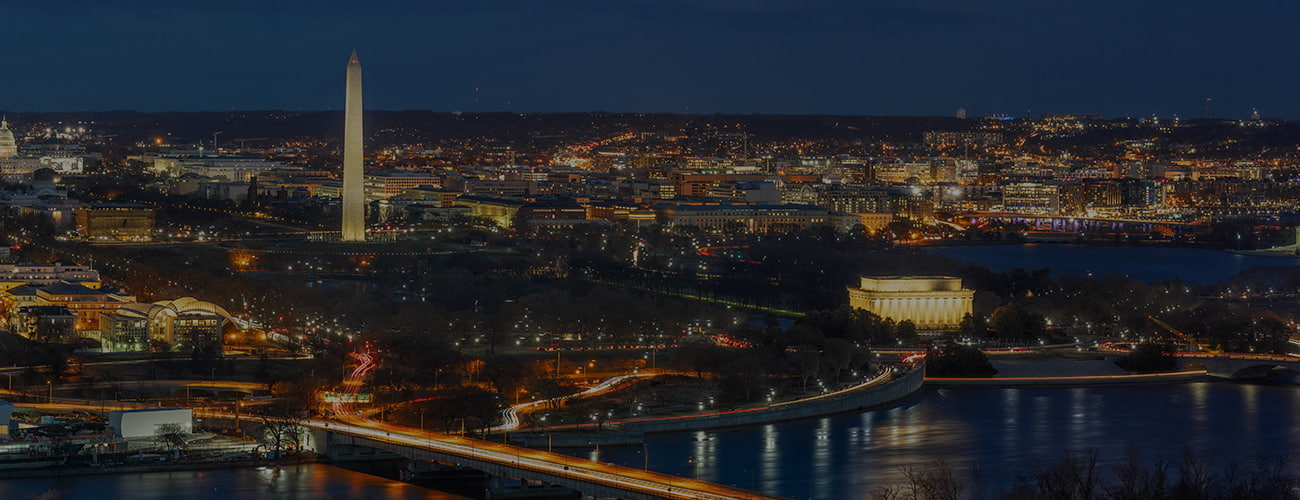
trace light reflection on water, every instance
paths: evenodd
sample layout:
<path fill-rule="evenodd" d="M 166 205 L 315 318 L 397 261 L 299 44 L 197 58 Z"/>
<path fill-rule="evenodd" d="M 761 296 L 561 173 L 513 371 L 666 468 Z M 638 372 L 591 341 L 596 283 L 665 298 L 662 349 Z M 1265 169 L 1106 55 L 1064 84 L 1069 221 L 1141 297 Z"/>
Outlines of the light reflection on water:
<path fill-rule="evenodd" d="M 1222 465 L 1230 460 L 1248 461 L 1260 453 L 1274 457 L 1300 449 L 1300 426 L 1294 425 L 1293 415 L 1300 414 L 1300 387 L 1220 383 L 1195 383 L 1178 385 L 1086 388 L 966 389 L 925 390 L 900 404 L 874 411 L 730 429 L 649 435 L 645 446 L 650 469 L 690 477 L 698 471 L 701 479 L 798 498 L 841 499 L 866 498 L 873 488 L 901 481 L 903 467 L 922 466 L 941 460 L 962 471 L 974 463 L 981 467 L 986 485 L 994 490 L 1014 484 L 1018 473 L 1037 463 L 1053 461 L 1066 451 L 1097 450 L 1103 471 L 1120 462 L 1129 450 L 1141 450 L 1145 461 L 1176 459 L 1185 447 Z M 278 471 L 245 469 L 10 480 L 0 481 L 0 499 L 26 499 L 48 491 L 59 491 L 63 498 L 128 499 L 373 499 L 460 498 L 455 496 L 324 465 L 287 466 Z M 647 456 L 637 447 L 601 447 L 600 460 L 641 468 Z"/>
<path fill-rule="evenodd" d="M 50 498 L 73 499 L 91 498 L 99 500 L 169 500 L 181 498 L 188 500 L 206 500 L 263 499 L 268 500 L 363 499 L 460 499 L 465 498 L 326 465 L 310 464 L 283 467 L 278 470 L 266 469 L 226 469 L 201 471 L 119 474 L 92 476 L 6 480 L 0 481 L 0 499 L 24 500 L 47 493 Z"/>
<path fill-rule="evenodd" d="M 1195 383 L 1175 385 L 1078 388 L 964 389 L 925 390 L 896 406 L 869 412 L 738 428 L 648 435 L 646 445 L 652 470 L 687 476 L 694 474 L 689 457 L 700 457 L 702 479 L 798 498 L 850 499 L 867 497 L 871 489 L 902 480 L 902 467 L 926 465 L 938 460 L 964 471 L 973 463 L 981 466 L 985 484 L 994 490 L 1015 484 L 1017 474 L 1037 463 L 1056 461 L 1065 451 L 1097 450 L 1104 471 L 1121 461 L 1130 450 L 1140 450 L 1145 461 L 1179 458 L 1185 447 L 1222 465 L 1231 460 L 1246 462 L 1260 453 L 1275 457 L 1300 449 L 1300 427 L 1292 423 L 1293 410 L 1300 408 L 1300 387 L 1220 383 Z M 603 460 L 641 468 L 640 447 L 602 447 Z"/>

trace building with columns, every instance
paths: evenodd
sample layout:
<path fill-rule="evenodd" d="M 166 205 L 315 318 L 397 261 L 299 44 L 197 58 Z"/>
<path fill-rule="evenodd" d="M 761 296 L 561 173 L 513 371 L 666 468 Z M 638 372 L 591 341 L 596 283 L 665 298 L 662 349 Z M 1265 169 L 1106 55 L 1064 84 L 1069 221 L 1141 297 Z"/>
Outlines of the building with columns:
<path fill-rule="evenodd" d="M 964 316 L 972 312 L 974 291 L 963 287 L 960 278 L 943 276 L 886 276 L 882 277 L 861 277 L 860 286 L 848 288 L 850 307 L 865 310 L 897 322 L 909 320 L 915 324 L 918 331 L 948 331 L 957 329 Z"/>

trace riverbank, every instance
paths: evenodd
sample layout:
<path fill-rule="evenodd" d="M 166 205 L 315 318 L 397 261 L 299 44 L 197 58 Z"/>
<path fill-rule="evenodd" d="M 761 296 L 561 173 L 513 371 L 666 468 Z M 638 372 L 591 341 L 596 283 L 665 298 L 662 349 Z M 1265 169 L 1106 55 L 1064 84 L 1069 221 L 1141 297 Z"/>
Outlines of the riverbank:
<path fill-rule="evenodd" d="M 1168 384 L 1215 380 L 1204 370 L 1180 372 L 1145 374 L 1110 375 L 1056 376 L 1022 377 L 971 377 L 967 378 L 953 377 L 926 377 L 925 382 L 926 387 L 939 388 L 974 387 L 988 388 L 993 387 L 1070 387 L 1124 385 Z"/>
<path fill-rule="evenodd" d="M 510 441 L 534 447 L 549 446 L 626 445 L 639 444 L 645 434 L 721 428 L 789 421 L 868 409 L 892 403 L 905 398 L 920 390 L 925 381 L 924 364 L 904 372 L 897 372 L 890 380 L 869 382 L 845 390 L 798 400 L 756 407 L 735 409 L 709 413 L 654 417 L 569 427 L 515 432 L 509 436 Z M 595 429 L 607 429 L 603 433 Z"/>
<path fill-rule="evenodd" d="M 220 469 L 234 469 L 264 467 L 274 467 L 309 464 L 317 462 L 314 456 L 301 455 L 274 460 L 266 459 L 244 460 L 178 462 L 164 462 L 119 466 L 64 466 L 34 469 L 10 470 L 0 470 L 0 479 L 15 479 L 82 476 L 93 475 L 193 471 Z"/>
<path fill-rule="evenodd" d="M 0 499 L 34 499 L 157 500 L 222 500 L 245 499 L 306 500 L 333 499 L 384 500 L 471 500 L 475 495 L 458 495 L 318 463 L 273 467 L 251 467 L 182 471 L 139 472 L 0 480 Z"/>

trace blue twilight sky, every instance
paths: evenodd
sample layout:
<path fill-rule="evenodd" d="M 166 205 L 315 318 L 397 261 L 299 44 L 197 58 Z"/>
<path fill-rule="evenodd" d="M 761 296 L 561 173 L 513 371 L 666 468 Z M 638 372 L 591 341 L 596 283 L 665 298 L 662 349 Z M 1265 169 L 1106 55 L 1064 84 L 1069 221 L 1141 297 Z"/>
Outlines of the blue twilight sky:
<path fill-rule="evenodd" d="M 1265 116 L 1300 117 L 1300 40 L 1295 31 L 1300 5 L 1293 0 L 723 0 L 281 0 L 64 0 L 56 1 L 0 0 L 0 48 L 6 67 L 0 74 L 0 109 L 15 111 L 341 109 L 344 65 L 350 49 L 357 48 L 365 68 L 367 108 L 484 111 L 603 111 L 948 115 L 962 105 L 973 115 L 996 113 L 1098 112 L 1113 116 L 1202 116 L 1205 97 L 1213 98 L 1216 117 L 1247 117 L 1255 107 Z"/>

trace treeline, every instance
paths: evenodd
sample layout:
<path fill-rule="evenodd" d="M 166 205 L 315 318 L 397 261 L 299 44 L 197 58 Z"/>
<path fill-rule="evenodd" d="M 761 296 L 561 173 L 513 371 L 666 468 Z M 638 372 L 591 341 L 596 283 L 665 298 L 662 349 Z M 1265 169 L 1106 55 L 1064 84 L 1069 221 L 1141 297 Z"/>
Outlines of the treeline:
<path fill-rule="evenodd" d="M 729 330 L 730 335 L 753 346 L 742 348 L 729 348 L 706 343 L 697 343 L 684 346 L 673 355 L 674 366 L 680 370 L 690 372 L 701 378 L 714 378 L 723 401 L 738 403 L 754 401 L 769 390 L 784 392 L 804 392 L 812 390 L 833 389 L 844 383 L 869 375 L 878 365 L 870 347 L 871 343 L 894 343 L 899 339 L 914 339 L 915 329 L 911 322 L 896 323 L 865 311 L 843 306 L 835 310 L 817 311 L 802 317 L 784 331 L 777 326 L 777 318 L 769 316 L 758 322 L 751 318 Z"/>
<path fill-rule="evenodd" d="M 1056 461 L 1044 462 L 1020 472 L 1015 486 L 991 492 L 983 480 L 983 472 L 977 466 L 962 472 L 941 461 L 922 467 L 906 467 L 901 470 L 905 480 L 899 483 L 878 488 L 872 492 L 871 498 L 882 500 L 971 500 L 994 499 L 1017 500 L 1057 499 L 1080 500 L 1278 500 L 1300 499 L 1300 478 L 1296 475 L 1293 457 L 1258 457 L 1244 463 L 1215 464 L 1212 459 L 1186 450 L 1177 460 L 1148 462 L 1134 451 L 1118 464 L 1107 467 L 1099 464 L 1097 451 L 1068 453 Z"/>

